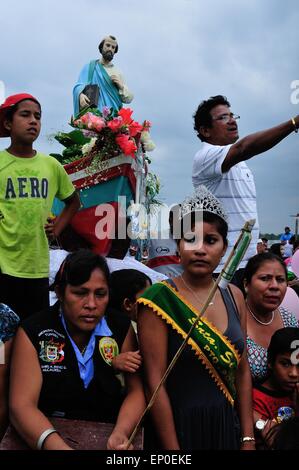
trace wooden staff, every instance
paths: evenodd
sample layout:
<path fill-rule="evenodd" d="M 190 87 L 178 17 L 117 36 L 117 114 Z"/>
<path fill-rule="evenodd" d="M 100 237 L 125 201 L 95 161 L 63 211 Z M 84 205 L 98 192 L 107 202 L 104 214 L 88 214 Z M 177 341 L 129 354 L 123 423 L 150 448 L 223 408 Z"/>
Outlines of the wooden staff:
<path fill-rule="evenodd" d="M 230 270 L 230 274 L 233 274 L 229 266 L 233 266 L 235 272 L 237 268 L 237 263 L 232 263 L 235 257 L 237 257 L 239 262 L 241 261 L 249 245 L 251 237 L 250 233 L 256 220 L 251 220 L 246 222 L 223 268 L 210 291 L 206 300 L 202 308 L 199 312 L 196 320 L 191 327 L 186 337 L 170 363 L 155 390 L 148 404 L 135 427 L 128 441 L 126 448 L 127 450 L 129 448 L 147 412 L 150 410 L 154 403 L 157 395 L 161 387 L 165 382 L 168 376 L 175 365 L 186 345 L 193 331 L 199 323 L 201 317 L 205 312 L 215 293 L 219 283 L 223 279 L 222 275 Z M 247 245 L 245 248 L 244 242 L 246 236 L 247 238 Z M 240 245 L 242 248 L 242 253 L 240 253 Z"/>

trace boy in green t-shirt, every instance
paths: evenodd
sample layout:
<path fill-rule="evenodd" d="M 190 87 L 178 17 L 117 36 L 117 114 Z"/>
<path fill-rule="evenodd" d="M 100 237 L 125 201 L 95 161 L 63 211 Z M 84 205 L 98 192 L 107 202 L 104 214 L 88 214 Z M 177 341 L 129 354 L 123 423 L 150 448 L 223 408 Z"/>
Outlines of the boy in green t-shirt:
<path fill-rule="evenodd" d="M 38 311 L 48 306 L 49 293 L 48 288 L 49 253 L 47 237 L 51 239 L 57 237 L 70 221 L 80 206 L 79 198 L 69 178 L 62 165 L 53 158 L 42 154 L 33 149 L 33 142 L 38 138 L 41 127 L 41 106 L 37 99 L 26 93 L 9 96 L 0 107 L 0 137 L 10 137 L 11 143 L 7 149 L 0 152 L 0 302 L 7 304 L 22 318 Z M 55 196 L 66 204 L 60 215 L 53 222 L 47 222 Z"/>

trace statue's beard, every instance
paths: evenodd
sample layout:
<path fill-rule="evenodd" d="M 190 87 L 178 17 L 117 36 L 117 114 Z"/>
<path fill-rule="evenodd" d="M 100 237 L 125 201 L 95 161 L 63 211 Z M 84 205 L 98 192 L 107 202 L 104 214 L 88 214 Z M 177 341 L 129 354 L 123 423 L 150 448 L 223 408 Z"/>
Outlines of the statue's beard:
<path fill-rule="evenodd" d="M 103 55 L 104 60 L 109 61 L 111 61 L 113 58 L 113 53 L 110 51 L 106 51 L 108 52 L 103 52 L 102 57 Z"/>

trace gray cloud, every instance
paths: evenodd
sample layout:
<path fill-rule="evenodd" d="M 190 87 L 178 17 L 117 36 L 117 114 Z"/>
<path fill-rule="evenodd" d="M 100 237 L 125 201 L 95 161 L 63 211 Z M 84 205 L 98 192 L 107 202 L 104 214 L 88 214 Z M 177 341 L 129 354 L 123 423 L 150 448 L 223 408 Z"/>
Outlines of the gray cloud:
<path fill-rule="evenodd" d="M 163 185 L 162 196 L 166 203 L 180 202 L 192 189 L 191 178 L 193 156 L 201 144 L 193 130 L 192 114 L 201 100 L 211 95 L 222 93 L 229 98 L 233 110 L 241 115 L 240 136 L 280 123 L 298 113 L 298 106 L 290 103 L 291 81 L 299 79 L 298 60 L 298 37 L 299 11 L 296 0 L 266 0 L 262 1 L 211 0 L 207 3 L 202 0 L 153 0 L 141 3 L 136 0 L 116 0 L 112 3 L 101 0 L 87 0 L 83 3 L 77 0 L 9 1 L 1 4 L 1 18 L 0 39 L 2 45 L 0 79 L 5 82 L 7 95 L 25 90 L 38 96 L 43 106 L 43 132 L 38 143 L 40 149 L 47 152 L 60 150 L 58 144 L 50 144 L 46 136 L 61 129 L 68 130 L 67 123 L 72 112 L 72 90 L 82 65 L 98 55 L 97 47 L 101 38 L 107 34 L 113 34 L 118 38 L 120 47 L 115 62 L 123 72 L 135 96 L 132 106 L 137 120 L 149 119 L 153 122 L 152 135 L 158 148 L 150 155 L 153 161 L 152 168 L 160 177 Z M 293 134 L 272 150 L 249 161 L 249 165 L 255 174 L 261 230 L 281 232 L 284 226 L 293 222 L 289 215 L 299 212 L 298 183 L 298 136 Z"/>

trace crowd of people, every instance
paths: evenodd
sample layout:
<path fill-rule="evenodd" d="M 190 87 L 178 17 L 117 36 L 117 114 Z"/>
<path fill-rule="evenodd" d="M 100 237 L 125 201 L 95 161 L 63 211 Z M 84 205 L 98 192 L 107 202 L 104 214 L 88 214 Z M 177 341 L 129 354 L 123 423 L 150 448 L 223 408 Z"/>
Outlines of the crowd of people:
<path fill-rule="evenodd" d="M 79 208 L 79 198 L 64 168 L 53 158 L 44 155 L 32 148 L 41 128 L 41 105 L 34 96 L 24 93 L 8 97 L 0 108 L 0 136 L 9 136 L 12 144 L 0 153 L 0 346 L 3 359 L 0 365 L 0 439 L 4 434 L 9 421 L 31 449 L 72 450 L 71 446 L 51 424 L 52 417 L 114 423 L 114 428 L 107 442 L 107 448 L 122 450 L 129 447 L 129 438 L 152 396 L 156 395 L 149 414 L 144 420 L 145 448 L 171 450 L 221 449 L 244 450 L 298 447 L 298 440 L 286 437 L 298 433 L 299 401 L 299 323 L 293 313 L 281 306 L 288 286 L 287 261 L 259 238 L 254 179 L 244 160 L 263 153 L 299 127 L 299 116 L 275 127 L 238 140 L 237 116 L 231 112 L 228 100 L 219 95 L 200 103 L 195 115 L 195 128 L 204 145 L 194 159 L 193 173 L 194 193 L 177 206 L 176 215 L 171 218 L 173 255 L 170 261 L 175 270 L 165 280 L 153 283 L 151 277 L 136 269 L 115 270 L 111 273 L 105 258 L 87 249 L 76 249 L 62 261 L 52 285 L 57 298 L 53 306 L 49 304 L 49 256 L 48 241 L 59 236 Z M 244 222 L 256 218 L 251 245 L 231 284 L 225 289 L 215 281 Z M 110 36 L 100 47 L 105 67 L 118 50 L 115 38 Z M 58 218 L 49 218 L 54 196 L 66 203 Z M 292 240 L 292 250 L 297 249 L 297 241 L 287 226 L 280 245 L 285 246 Z M 85 99 L 82 79 L 76 93 L 77 106 L 82 107 Z M 165 382 L 163 376 L 175 356 L 175 363 Z M 209 294 L 214 289 L 214 295 L 204 311 L 203 307 Z M 188 331 L 197 320 L 196 328 Z"/>

